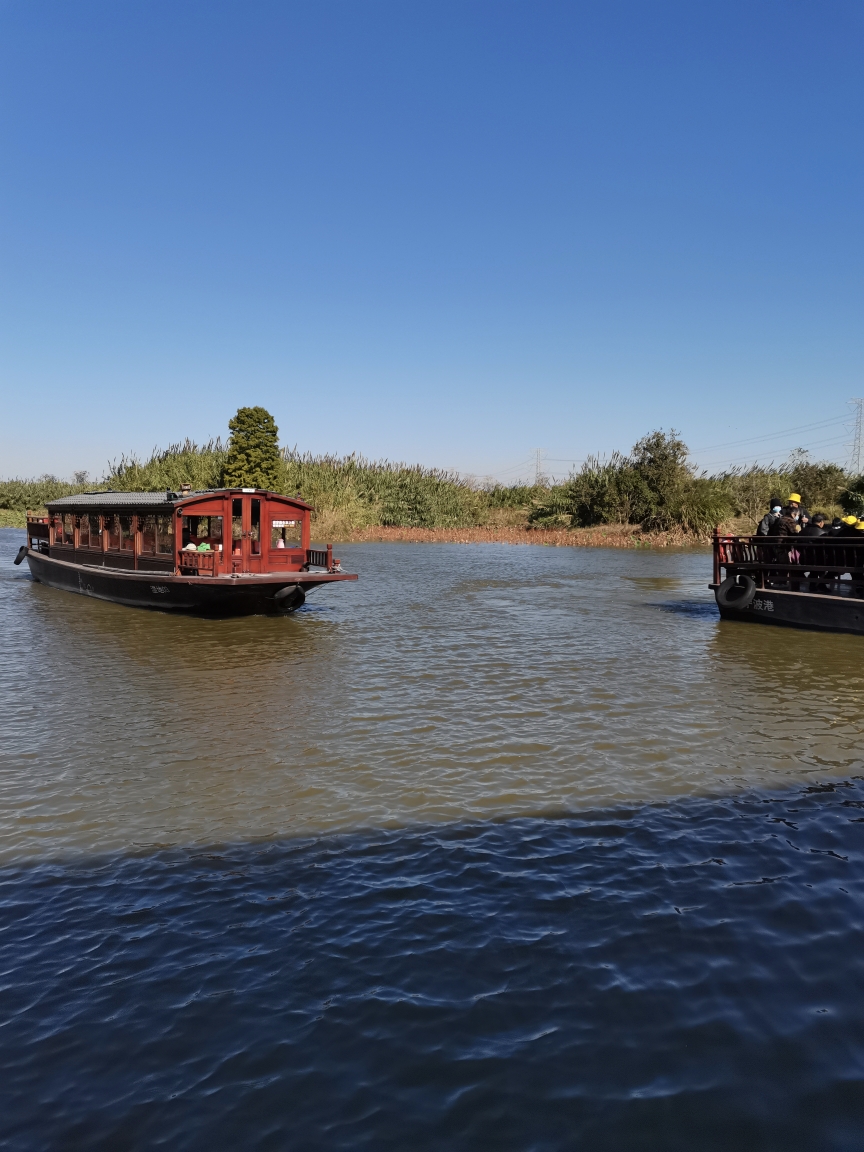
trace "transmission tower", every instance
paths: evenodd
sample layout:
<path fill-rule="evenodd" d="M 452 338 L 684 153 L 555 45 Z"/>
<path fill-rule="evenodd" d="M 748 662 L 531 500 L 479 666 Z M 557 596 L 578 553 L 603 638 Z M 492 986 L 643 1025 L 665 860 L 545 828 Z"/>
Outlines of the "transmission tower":
<path fill-rule="evenodd" d="M 849 471 L 857 475 L 862 472 L 862 441 L 864 437 L 864 398 L 853 398 L 849 402 L 853 409 L 854 424 L 853 429 L 853 438 L 850 445 Z"/>
<path fill-rule="evenodd" d="M 543 477 L 542 466 L 542 462 L 544 451 L 539 448 L 535 448 L 535 485 L 538 486 L 541 484 Z"/>

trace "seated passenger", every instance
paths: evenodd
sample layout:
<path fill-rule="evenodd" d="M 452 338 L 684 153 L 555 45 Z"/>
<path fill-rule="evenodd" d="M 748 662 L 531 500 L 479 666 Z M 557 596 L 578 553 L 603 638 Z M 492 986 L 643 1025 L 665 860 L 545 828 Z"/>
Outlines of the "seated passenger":
<path fill-rule="evenodd" d="M 281 537 L 279 537 L 276 544 L 276 549 L 283 549 L 286 547 L 284 539 Z"/>
<path fill-rule="evenodd" d="M 843 520 L 839 517 L 834 517 L 831 524 L 830 529 L 833 535 L 837 535 L 843 527 Z"/>
<path fill-rule="evenodd" d="M 767 536 L 772 534 L 773 526 L 780 517 L 782 511 L 782 507 L 780 499 L 776 497 L 772 497 L 769 503 L 769 510 L 759 523 L 756 534 L 762 536 Z"/>
<path fill-rule="evenodd" d="M 194 542 L 190 541 L 187 545 L 184 546 L 183 551 L 193 551 L 193 552 L 198 550 L 198 546 Z"/>
<path fill-rule="evenodd" d="M 857 537 L 858 533 L 857 525 L 858 523 L 858 517 L 853 515 L 847 515 L 842 518 L 842 527 L 838 530 L 838 535 L 844 537 Z"/>
<path fill-rule="evenodd" d="M 813 517 L 812 520 L 803 527 L 800 534 L 803 537 L 815 537 L 825 535 L 825 518 L 823 514 L 816 512 Z"/>

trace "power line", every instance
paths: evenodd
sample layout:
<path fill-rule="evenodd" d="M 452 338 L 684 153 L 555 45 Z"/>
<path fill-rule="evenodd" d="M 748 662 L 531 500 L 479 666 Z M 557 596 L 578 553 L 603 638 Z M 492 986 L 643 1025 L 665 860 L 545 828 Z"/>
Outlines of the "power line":
<path fill-rule="evenodd" d="M 722 443 L 690 450 L 696 452 L 706 452 L 724 448 L 732 448 L 751 443 L 774 440 L 789 435 L 816 430 L 820 430 L 831 425 L 842 423 L 845 419 L 843 415 L 808 424 L 762 435 L 735 441 Z"/>
<path fill-rule="evenodd" d="M 738 463 L 751 462 L 755 465 L 758 464 L 758 452 L 755 459 L 753 455 L 742 456 L 730 459 L 725 457 L 722 457 L 714 461 L 702 461 L 702 466 L 714 468 L 724 464 L 733 464 Z M 846 433 L 823 440 L 810 442 L 812 447 L 817 448 L 832 445 L 841 445 L 844 441 Z"/>

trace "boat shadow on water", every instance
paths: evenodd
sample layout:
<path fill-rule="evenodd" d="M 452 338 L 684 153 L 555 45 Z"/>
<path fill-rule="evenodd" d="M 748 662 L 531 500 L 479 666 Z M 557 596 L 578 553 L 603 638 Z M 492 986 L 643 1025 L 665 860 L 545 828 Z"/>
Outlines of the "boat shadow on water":
<path fill-rule="evenodd" d="M 5 995 L 13 999 L 0 1060 L 8 1104 L 0 1120 L 9 1147 L 256 1147 L 420 1149 L 636 1148 L 651 1152 L 803 1152 L 813 1148 L 853 1149 L 864 1122 L 859 1039 L 864 1023 L 861 983 L 864 784 L 848 781 L 542 819 L 531 817 L 443 827 L 422 826 L 320 838 L 100 857 L 0 869 L 5 912 L 17 925 L 0 938 Z"/>
<path fill-rule="evenodd" d="M 719 623 L 720 617 L 719 612 L 713 599 L 702 601 L 691 600 L 667 601 L 653 605 L 658 610 L 680 616 L 703 620 L 708 620 Z"/>

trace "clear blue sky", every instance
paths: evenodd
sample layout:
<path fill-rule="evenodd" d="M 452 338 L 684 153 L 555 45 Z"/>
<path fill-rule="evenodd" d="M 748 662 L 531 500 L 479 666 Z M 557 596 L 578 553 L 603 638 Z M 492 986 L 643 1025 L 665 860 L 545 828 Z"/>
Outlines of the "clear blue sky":
<path fill-rule="evenodd" d="M 783 455 L 797 444 L 842 461 L 846 400 L 862 394 L 864 5 L 859 2 L 552 2 L 205 1 L 5 2 L 0 6 L 0 475 L 102 471 L 108 457 L 221 434 L 238 405 L 262 403 L 275 414 L 283 442 L 316 452 L 357 452 L 515 478 L 536 446 L 559 474 L 590 452 L 626 448 L 651 428 L 676 426 L 704 464 Z"/>

